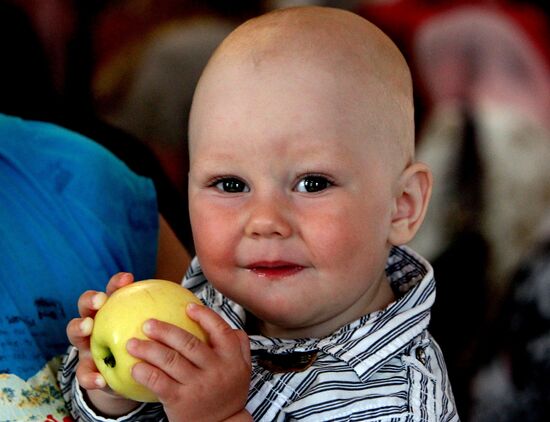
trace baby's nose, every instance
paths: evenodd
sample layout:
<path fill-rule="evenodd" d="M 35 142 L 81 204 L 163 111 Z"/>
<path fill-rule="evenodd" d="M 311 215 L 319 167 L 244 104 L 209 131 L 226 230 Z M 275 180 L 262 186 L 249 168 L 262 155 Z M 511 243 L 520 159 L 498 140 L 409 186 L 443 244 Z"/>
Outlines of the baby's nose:
<path fill-rule="evenodd" d="M 277 237 L 286 238 L 290 236 L 292 232 L 292 228 L 289 219 L 289 208 L 284 199 L 280 198 L 274 199 L 258 199 L 251 201 L 248 218 L 245 229 L 245 234 L 250 237 Z"/>

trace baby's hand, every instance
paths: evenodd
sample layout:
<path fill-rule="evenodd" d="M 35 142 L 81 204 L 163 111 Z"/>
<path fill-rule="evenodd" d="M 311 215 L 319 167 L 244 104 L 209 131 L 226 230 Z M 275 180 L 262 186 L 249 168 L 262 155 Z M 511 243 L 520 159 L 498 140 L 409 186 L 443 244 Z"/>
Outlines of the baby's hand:
<path fill-rule="evenodd" d="M 132 372 L 133 377 L 156 394 L 162 403 L 170 421 L 220 421 L 232 418 L 243 420 L 251 420 L 250 416 L 244 411 L 250 382 L 251 364 L 248 336 L 242 331 L 233 329 L 218 315 L 207 307 L 191 304 L 187 310 L 189 317 L 198 322 L 209 336 L 210 343 L 206 344 L 179 327 L 156 320 L 148 320 L 144 325 L 144 331 L 150 340 L 131 339 L 126 346 L 132 355 L 144 361 L 135 365 Z"/>
<path fill-rule="evenodd" d="M 80 317 L 72 319 L 67 326 L 67 335 L 70 343 L 79 350 L 79 361 L 76 371 L 76 377 L 81 387 L 87 391 L 88 398 L 100 413 L 110 416 L 114 416 L 126 413 L 137 406 L 136 402 L 121 397 L 108 388 L 102 375 L 98 372 L 90 351 L 90 337 L 93 326 L 93 318 L 109 296 L 118 289 L 133 282 L 133 275 L 128 273 L 118 273 L 109 280 L 106 289 L 106 293 L 88 290 L 79 297 L 78 306 Z"/>

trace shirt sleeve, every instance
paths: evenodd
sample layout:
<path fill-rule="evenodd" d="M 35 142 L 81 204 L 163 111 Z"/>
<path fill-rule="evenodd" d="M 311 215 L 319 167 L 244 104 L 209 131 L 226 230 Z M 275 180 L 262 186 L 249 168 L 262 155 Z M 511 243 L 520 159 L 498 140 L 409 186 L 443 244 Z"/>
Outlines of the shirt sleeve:
<path fill-rule="evenodd" d="M 144 403 L 134 410 L 126 415 L 121 416 L 115 419 L 103 417 L 96 414 L 86 401 L 84 392 L 80 387 L 76 378 L 76 369 L 78 361 L 78 350 L 71 346 L 64 358 L 61 366 L 58 372 L 58 379 L 63 396 L 69 411 L 76 422 L 125 422 L 129 421 L 144 422 L 153 422 L 155 421 L 164 422 L 168 421 L 162 407 L 159 403 Z"/>

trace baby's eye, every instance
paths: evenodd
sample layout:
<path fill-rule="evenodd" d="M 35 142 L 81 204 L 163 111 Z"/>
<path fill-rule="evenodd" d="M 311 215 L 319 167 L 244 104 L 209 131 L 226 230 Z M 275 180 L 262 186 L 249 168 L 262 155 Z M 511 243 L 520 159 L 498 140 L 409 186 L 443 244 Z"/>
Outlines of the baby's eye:
<path fill-rule="evenodd" d="M 326 177 L 318 175 L 310 175 L 304 177 L 297 183 L 296 187 L 296 191 L 301 192 L 305 192 L 312 193 L 322 191 L 326 189 L 332 185 L 332 184 Z"/>
<path fill-rule="evenodd" d="M 249 192 L 250 190 L 248 186 L 242 181 L 236 178 L 232 177 L 228 177 L 226 178 L 218 179 L 211 185 L 219 190 L 225 192 L 230 193 L 234 193 Z"/>

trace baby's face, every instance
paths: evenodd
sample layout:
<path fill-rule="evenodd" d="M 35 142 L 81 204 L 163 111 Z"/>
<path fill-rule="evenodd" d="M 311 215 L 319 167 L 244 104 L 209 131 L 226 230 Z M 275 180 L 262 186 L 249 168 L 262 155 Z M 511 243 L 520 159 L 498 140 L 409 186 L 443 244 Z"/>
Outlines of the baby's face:
<path fill-rule="evenodd" d="M 196 98 L 191 125 L 191 162 L 189 191 L 190 211 L 197 254 L 207 277 L 216 288 L 262 320 L 262 333 L 282 337 L 322 336 L 370 311 L 383 308 L 392 297 L 384 272 L 389 245 L 388 238 L 395 178 L 385 157 L 381 156 L 379 143 L 369 139 L 367 128 L 377 117 L 361 116 L 356 112 L 353 84 L 336 80 L 331 74 L 305 68 L 300 63 L 288 63 L 285 69 L 274 72 L 272 66 L 257 70 L 252 63 L 229 66 L 206 81 Z"/>

